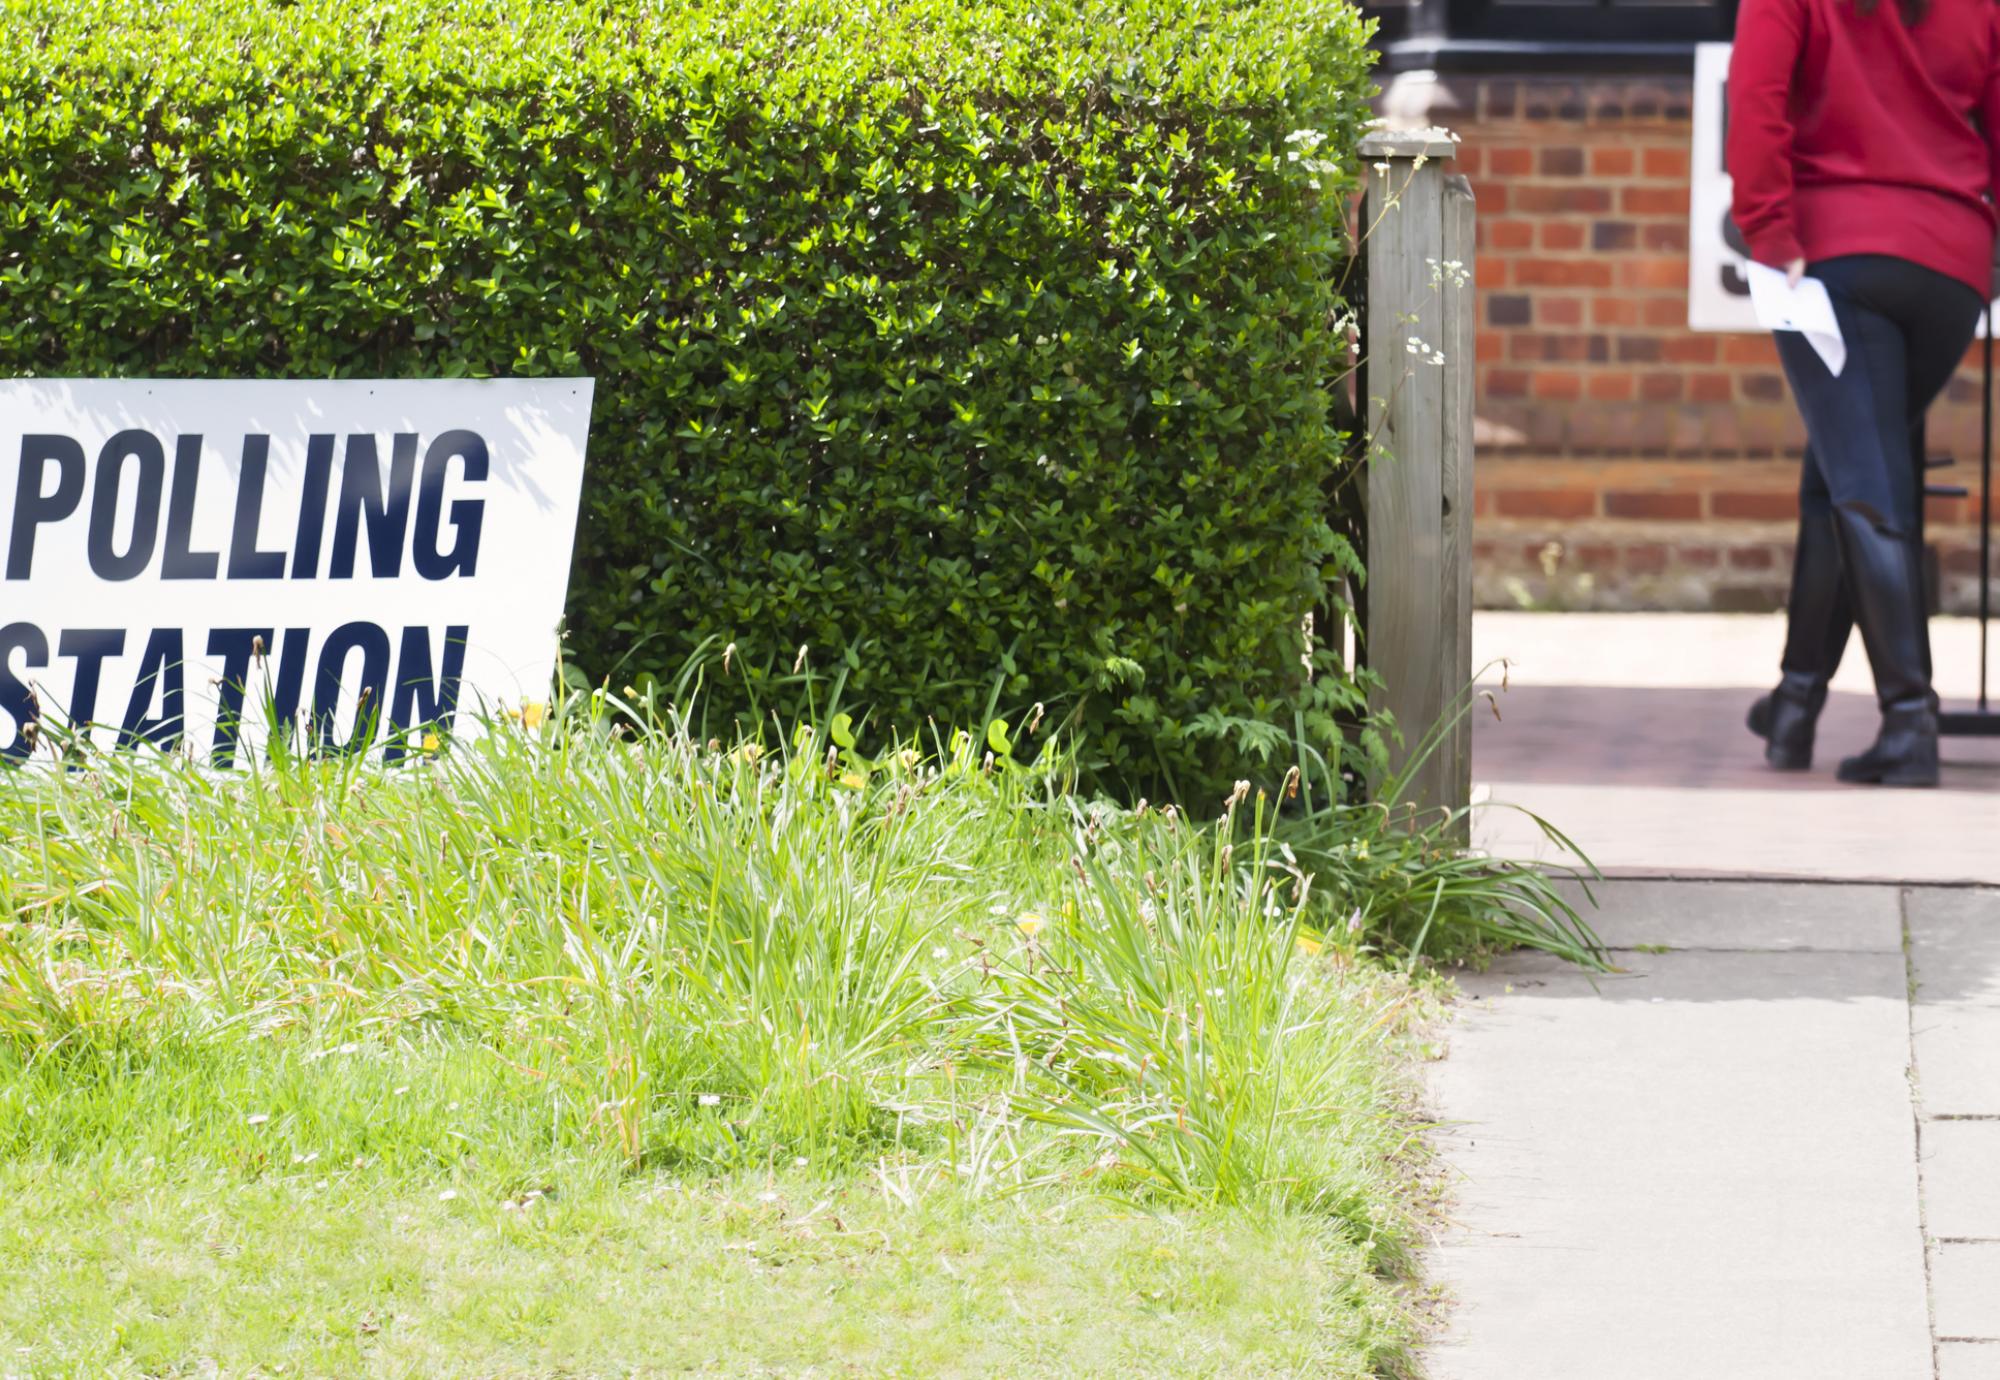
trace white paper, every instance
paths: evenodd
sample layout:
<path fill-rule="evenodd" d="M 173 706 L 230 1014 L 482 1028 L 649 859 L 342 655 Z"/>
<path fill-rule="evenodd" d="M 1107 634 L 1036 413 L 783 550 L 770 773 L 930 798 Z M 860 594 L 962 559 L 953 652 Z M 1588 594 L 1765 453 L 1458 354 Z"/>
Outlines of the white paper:
<path fill-rule="evenodd" d="M 1847 351 L 1825 283 L 1810 277 L 1803 278 L 1795 288 L 1789 284 L 1784 271 L 1751 261 L 1745 266 L 1753 305 L 1760 326 L 1770 331 L 1795 331 L 1803 333 L 1833 376 L 1837 377 L 1843 372 Z"/>

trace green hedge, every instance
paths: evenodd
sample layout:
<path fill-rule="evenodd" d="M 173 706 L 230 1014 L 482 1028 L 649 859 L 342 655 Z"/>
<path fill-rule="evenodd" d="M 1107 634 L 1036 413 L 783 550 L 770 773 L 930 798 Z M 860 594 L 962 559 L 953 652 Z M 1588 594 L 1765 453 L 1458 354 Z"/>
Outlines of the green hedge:
<path fill-rule="evenodd" d="M 1345 0 L 760 0 L 668 6 L 617 0 L 0 0 L 0 371 L 23 374 L 299 377 L 590 374 L 600 379 L 571 619 L 571 655 L 590 675 L 673 671 L 699 650 L 737 646 L 712 702 L 739 709 L 795 693 L 797 653 L 879 732 L 1047 702 L 1055 722 L 1072 716 L 1105 776 L 1132 789 L 1204 789 L 1275 748 L 1274 772 L 1304 743 L 1330 754 L 1355 686 L 1323 644 L 1308 682 L 1302 624 L 1350 553 L 1322 516 L 1347 459 L 1328 410 L 1344 237 L 1337 203 L 1366 111 L 1365 24 Z"/>

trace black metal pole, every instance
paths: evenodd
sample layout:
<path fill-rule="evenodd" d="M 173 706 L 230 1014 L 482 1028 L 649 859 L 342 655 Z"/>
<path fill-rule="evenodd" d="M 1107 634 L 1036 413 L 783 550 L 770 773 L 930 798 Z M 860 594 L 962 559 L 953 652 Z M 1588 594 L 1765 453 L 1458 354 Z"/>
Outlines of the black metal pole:
<path fill-rule="evenodd" d="M 1981 504 L 1979 574 L 1980 670 L 1979 679 L 1979 709 L 1982 714 L 1988 710 L 1988 645 L 1991 591 L 1992 462 L 1993 458 L 1994 319 L 1989 303 L 1983 345 L 1982 431 L 1981 436 Z"/>

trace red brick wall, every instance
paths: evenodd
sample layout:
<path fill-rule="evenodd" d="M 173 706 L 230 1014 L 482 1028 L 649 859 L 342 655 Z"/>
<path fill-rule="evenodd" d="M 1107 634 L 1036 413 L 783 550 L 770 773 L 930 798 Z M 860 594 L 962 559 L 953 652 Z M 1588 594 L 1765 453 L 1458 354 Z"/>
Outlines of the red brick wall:
<path fill-rule="evenodd" d="M 1686 325 L 1692 80 L 1655 77 L 1567 79 L 1501 77 L 1399 79 L 1384 94 L 1391 123 L 1446 125 L 1462 136 L 1460 163 L 1479 201 L 1479 591 L 1487 602 L 1551 601 L 1617 607 L 1764 607 L 1783 598 L 1802 430 L 1768 336 L 1692 332 Z M 1978 375 L 1968 369 L 1932 414 L 1930 448 L 1965 462 L 1939 480 L 1977 485 Z M 1947 602 L 1969 607 L 1977 574 L 1969 501 L 1942 501 L 1930 508 L 1947 573 Z M 1544 570 L 1551 544 L 1562 548 L 1556 577 Z"/>

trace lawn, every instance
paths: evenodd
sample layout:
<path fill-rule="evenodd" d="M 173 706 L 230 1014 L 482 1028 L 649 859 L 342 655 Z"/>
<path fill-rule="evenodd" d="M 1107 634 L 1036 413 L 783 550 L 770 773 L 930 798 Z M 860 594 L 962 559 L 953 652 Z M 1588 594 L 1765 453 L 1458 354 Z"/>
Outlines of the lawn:
<path fill-rule="evenodd" d="M 1409 1065 L 1426 991 L 1370 954 L 1394 922 L 1431 928 L 1469 876 L 1416 846 L 1399 874 L 1415 918 L 1384 914 L 1387 871 L 1309 873 L 1270 827 L 1277 803 L 1242 789 L 1198 827 L 1171 811 L 1119 809 L 1066 793 L 1060 767 L 1023 769 L 965 739 L 870 762 L 804 732 L 780 750 L 706 743 L 602 697 L 390 769 L 357 761 L 278 761 L 230 774 L 126 754 L 0 774 L 0 1371 L 29 1375 L 1141 1374 L 1397 1374 L 1417 1333 L 1421 1290 L 1407 1278 L 1427 1193 Z M 1320 838 L 1320 856 L 1371 852 Z"/>

